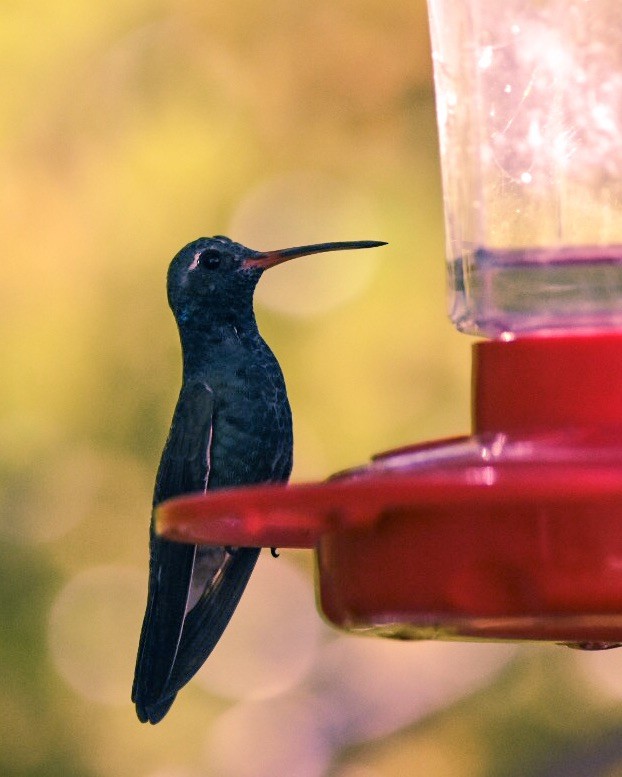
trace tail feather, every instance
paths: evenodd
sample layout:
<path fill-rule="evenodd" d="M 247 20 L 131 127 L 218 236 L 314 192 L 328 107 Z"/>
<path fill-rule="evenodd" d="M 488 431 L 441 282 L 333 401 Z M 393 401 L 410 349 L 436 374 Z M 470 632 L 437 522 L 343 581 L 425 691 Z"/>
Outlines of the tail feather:
<path fill-rule="evenodd" d="M 257 561 L 260 552 L 260 548 L 239 548 L 230 559 L 227 567 L 216 584 L 203 595 L 196 605 L 187 615 L 176 659 L 165 692 L 167 694 L 176 693 L 192 678 L 205 662 L 222 636 L 242 596 Z"/>
<path fill-rule="evenodd" d="M 179 690 L 195 675 L 217 644 L 229 622 L 245 589 L 260 552 L 260 548 L 238 548 L 234 555 L 228 557 L 220 575 L 207 586 L 195 605 L 185 616 L 178 645 L 164 684 L 161 677 L 154 677 L 152 670 L 154 665 L 163 663 L 156 658 L 160 648 L 156 632 L 149 632 L 142 640 L 132 696 L 140 722 L 158 723 L 166 714 L 172 705 Z"/>

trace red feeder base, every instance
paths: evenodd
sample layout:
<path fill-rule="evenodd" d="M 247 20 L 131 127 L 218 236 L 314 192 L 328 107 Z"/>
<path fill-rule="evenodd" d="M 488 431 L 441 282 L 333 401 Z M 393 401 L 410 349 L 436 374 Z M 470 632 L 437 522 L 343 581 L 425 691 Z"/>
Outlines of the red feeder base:
<path fill-rule="evenodd" d="M 478 343 L 475 347 L 475 435 L 404 449 L 377 457 L 368 466 L 346 472 L 324 484 L 301 486 L 262 486 L 183 497 L 167 502 L 158 509 L 158 532 L 171 539 L 207 544 L 316 547 L 321 610 L 332 623 L 345 629 L 404 639 L 519 639 L 556 641 L 590 649 L 609 647 L 622 643 L 622 335 L 538 338 Z"/>

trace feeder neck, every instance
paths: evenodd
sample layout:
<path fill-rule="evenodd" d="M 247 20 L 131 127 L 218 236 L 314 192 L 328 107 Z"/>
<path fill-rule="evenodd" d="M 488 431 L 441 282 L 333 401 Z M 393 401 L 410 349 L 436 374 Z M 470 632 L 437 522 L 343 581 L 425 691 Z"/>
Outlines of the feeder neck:
<path fill-rule="evenodd" d="M 510 341 L 494 340 L 477 342 L 473 349 L 473 433 L 478 434 L 501 431 L 509 434 L 546 431 L 577 427 L 601 427 L 622 426 L 622 333 L 564 335 L 545 337 L 525 337 Z"/>

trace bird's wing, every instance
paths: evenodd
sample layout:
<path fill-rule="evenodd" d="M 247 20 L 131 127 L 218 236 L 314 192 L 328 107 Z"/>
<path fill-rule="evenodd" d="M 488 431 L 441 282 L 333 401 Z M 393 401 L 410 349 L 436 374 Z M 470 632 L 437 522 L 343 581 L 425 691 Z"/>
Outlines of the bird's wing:
<path fill-rule="evenodd" d="M 192 581 L 196 550 L 195 546 L 169 542 L 156 536 L 152 525 L 150 539 L 150 568 L 148 601 L 139 646 L 132 696 L 140 719 L 155 722 L 163 716 L 168 708 L 160 710 L 167 685 L 175 664 L 192 588 Z M 182 388 L 158 471 L 154 496 L 154 506 L 168 498 L 189 492 L 206 490 L 209 475 L 210 453 L 214 402 L 211 388 L 203 382 L 186 383 Z"/>

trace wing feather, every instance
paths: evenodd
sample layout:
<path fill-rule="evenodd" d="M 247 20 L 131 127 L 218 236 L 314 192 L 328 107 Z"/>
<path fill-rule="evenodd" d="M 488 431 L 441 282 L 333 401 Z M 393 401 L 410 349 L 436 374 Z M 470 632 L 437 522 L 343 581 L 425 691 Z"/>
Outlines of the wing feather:
<path fill-rule="evenodd" d="M 175 664 L 183 629 L 191 586 L 196 550 L 195 546 L 169 542 L 154 535 L 152 522 L 150 534 L 150 566 L 148 600 L 139 646 L 132 698 L 136 705 L 139 718 L 143 721 L 157 722 L 165 713 L 169 705 L 160 713 L 159 709 Z M 154 507 L 165 499 L 188 492 L 206 490 L 209 473 L 209 465 L 213 418 L 213 393 L 208 385 L 199 381 L 186 384 L 182 387 L 156 479 Z"/>

